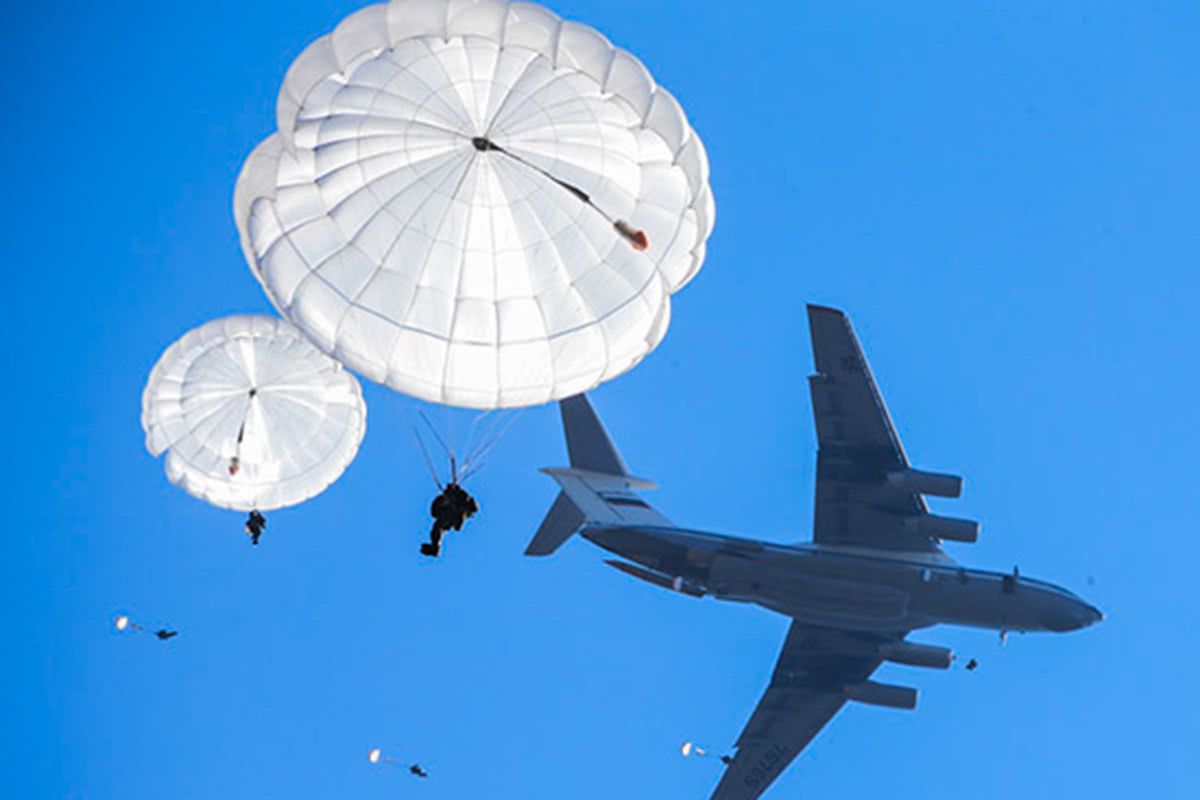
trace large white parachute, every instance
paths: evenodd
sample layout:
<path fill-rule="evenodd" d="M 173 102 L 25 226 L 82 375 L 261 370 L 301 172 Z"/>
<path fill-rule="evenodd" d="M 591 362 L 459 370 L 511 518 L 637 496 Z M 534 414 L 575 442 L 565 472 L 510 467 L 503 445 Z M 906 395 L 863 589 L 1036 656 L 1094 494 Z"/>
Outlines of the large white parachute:
<path fill-rule="evenodd" d="M 318 350 L 287 321 L 259 316 L 234 316 L 212 321 L 185 334 L 164 352 L 152 371 L 143 395 L 142 421 L 148 450 L 155 456 L 167 452 L 165 467 L 169 480 L 193 495 L 222 508 L 263 511 L 299 503 L 321 492 L 342 474 L 357 452 L 365 431 L 366 411 L 358 381 L 336 361 Z"/>
<path fill-rule="evenodd" d="M 641 62 L 588 26 L 566 21 L 538 5 L 490 0 L 395 0 L 360 10 L 306 49 L 289 68 L 277 104 L 278 131 L 250 155 L 238 180 L 233 206 L 246 258 L 276 307 L 322 349 L 366 377 L 429 401 L 477 408 L 529 406 L 582 392 L 631 368 L 660 342 L 669 324 L 670 297 L 700 269 L 715 215 L 704 148 L 675 99 L 655 83 Z"/>

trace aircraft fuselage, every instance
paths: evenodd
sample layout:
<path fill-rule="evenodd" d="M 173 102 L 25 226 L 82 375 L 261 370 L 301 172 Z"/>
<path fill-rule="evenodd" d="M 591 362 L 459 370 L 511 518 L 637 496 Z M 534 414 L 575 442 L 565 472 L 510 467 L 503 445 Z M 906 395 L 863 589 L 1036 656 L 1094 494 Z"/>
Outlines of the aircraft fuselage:
<path fill-rule="evenodd" d="M 899 631 L 943 623 L 1010 631 L 1070 631 L 1102 620 L 1101 612 L 1064 588 L 1014 574 L 968 569 L 939 554 L 881 551 L 813 544 L 783 545 L 683 529 L 630 526 L 589 526 L 582 531 L 584 537 L 603 548 L 658 574 L 652 577 L 636 575 L 656 583 L 724 600 L 752 603 L 812 625 L 864 631 Z"/>

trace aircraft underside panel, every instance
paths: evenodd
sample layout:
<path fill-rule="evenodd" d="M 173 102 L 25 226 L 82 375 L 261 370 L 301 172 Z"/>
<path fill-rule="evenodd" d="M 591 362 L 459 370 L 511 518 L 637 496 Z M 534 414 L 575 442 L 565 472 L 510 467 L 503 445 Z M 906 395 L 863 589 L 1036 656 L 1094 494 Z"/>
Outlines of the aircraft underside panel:
<path fill-rule="evenodd" d="M 831 627 L 845 627 L 870 630 L 897 630 L 903 626 L 908 616 L 908 593 L 883 585 L 811 575 L 797 576 L 795 572 L 766 568 L 760 562 L 738 557 L 718 556 L 713 563 L 707 588 L 718 598 L 749 600 L 795 618 Z"/>

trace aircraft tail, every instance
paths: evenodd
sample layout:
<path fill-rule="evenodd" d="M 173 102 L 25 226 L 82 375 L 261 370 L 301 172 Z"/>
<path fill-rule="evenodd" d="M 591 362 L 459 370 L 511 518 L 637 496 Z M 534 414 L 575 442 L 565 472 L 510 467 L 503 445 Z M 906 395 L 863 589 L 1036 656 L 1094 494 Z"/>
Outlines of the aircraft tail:
<path fill-rule="evenodd" d="M 586 396 L 581 394 L 559 402 L 571 468 L 546 468 L 542 470 L 560 484 L 561 491 L 524 552 L 531 557 L 553 554 L 573 533 L 590 524 L 611 525 L 670 525 L 669 521 L 638 496 L 633 490 L 654 488 L 655 484 L 629 475 L 628 469 Z"/>

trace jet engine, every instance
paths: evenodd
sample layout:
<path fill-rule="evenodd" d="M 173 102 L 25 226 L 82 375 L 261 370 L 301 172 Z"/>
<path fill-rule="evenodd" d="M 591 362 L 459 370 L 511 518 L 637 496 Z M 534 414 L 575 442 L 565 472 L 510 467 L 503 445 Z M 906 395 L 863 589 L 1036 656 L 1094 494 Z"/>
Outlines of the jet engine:
<path fill-rule="evenodd" d="M 910 710 L 916 707 L 917 691 L 912 688 L 880 683 L 872 681 L 865 681 L 857 684 L 848 684 L 843 687 L 843 695 L 846 699 L 866 704 L 899 709 Z"/>
<path fill-rule="evenodd" d="M 877 654 L 886 661 L 913 666 L 941 669 L 948 669 L 953 659 L 953 653 L 950 649 L 938 646 L 914 643 L 905 641 L 890 642 L 882 643 L 877 647 Z"/>
<path fill-rule="evenodd" d="M 910 469 L 887 472 L 886 481 L 888 485 L 901 490 L 919 494 L 951 498 L 957 498 L 961 495 L 963 480 L 960 476 Z"/>
<path fill-rule="evenodd" d="M 912 533 L 941 539 L 972 543 L 978 539 L 980 524 L 976 521 L 929 514 L 923 514 L 907 517 L 904 521 L 904 527 Z"/>

